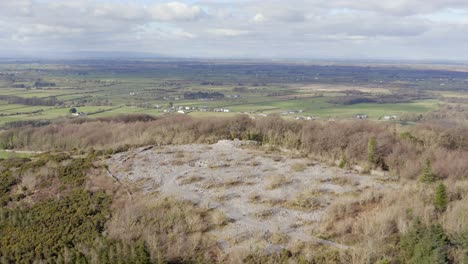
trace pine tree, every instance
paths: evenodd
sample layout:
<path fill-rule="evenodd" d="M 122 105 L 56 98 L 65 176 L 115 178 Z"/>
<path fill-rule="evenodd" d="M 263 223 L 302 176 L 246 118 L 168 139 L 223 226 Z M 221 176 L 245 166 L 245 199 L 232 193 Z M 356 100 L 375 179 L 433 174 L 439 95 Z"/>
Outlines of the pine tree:
<path fill-rule="evenodd" d="M 424 226 L 418 219 L 413 225 L 408 232 L 404 233 L 400 238 L 400 257 L 402 263 L 421 264 L 431 263 L 436 264 L 444 264 L 448 263 L 447 258 L 449 241 L 441 225 L 437 224 L 430 226 Z"/>
<path fill-rule="evenodd" d="M 434 182 L 436 177 L 432 170 L 431 164 L 429 159 L 426 159 L 424 166 L 422 170 L 419 178 L 421 182 L 430 183 Z"/>
<path fill-rule="evenodd" d="M 139 264 L 147 264 L 151 262 L 150 259 L 150 255 L 147 249 L 146 245 L 144 241 L 138 241 L 135 250 L 135 255 L 134 263 Z"/>
<path fill-rule="evenodd" d="M 448 198 L 447 197 L 447 193 L 445 185 L 443 183 L 439 183 L 436 188 L 435 195 L 434 204 L 436 209 L 440 211 L 444 211 L 445 210 L 447 206 L 447 202 Z"/>
<path fill-rule="evenodd" d="M 376 141 L 375 137 L 370 137 L 368 141 L 368 161 L 370 165 L 373 165 L 375 162 L 375 155 Z"/>

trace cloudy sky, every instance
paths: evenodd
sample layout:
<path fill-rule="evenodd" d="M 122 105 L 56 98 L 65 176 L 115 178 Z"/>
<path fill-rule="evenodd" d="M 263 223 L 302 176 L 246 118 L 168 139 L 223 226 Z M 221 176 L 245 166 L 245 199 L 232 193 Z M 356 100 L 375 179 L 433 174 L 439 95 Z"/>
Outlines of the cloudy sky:
<path fill-rule="evenodd" d="M 176 57 L 237 58 L 369 59 L 407 59 L 468 60 L 468 0 L 280 0 L 199 0 L 158 1 L 154 0 L 0 0 L 0 56 L 60 54 L 88 51 L 101 52 L 144 52 Z"/>

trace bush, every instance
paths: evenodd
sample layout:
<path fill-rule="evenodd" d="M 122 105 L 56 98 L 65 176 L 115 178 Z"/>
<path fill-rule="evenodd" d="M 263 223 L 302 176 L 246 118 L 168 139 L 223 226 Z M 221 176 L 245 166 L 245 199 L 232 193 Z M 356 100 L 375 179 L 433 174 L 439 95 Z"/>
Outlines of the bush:
<path fill-rule="evenodd" d="M 345 156 L 347 165 L 368 163 L 371 168 L 376 166 L 407 178 L 415 178 L 420 174 L 419 161 L 420 157 L 431 152 L 434 168 L 439 177 L 465 179 L 467 168 L 465 160 L 468 156 L 468 134 L 465 128 L 449 128 L 427 124 L 401 128 L 401 137 L 397 136 L 392 125 L 367 122 L 342 121 L 338 122 L 322 122 L 318 121 L 306 122 L 286 120 L 274 115 L 253 120 L 244 114 L 229 118 L 194 118 L 184 115 L 176 116 L 152 117 L 127 115 L 113 118 L 83 119 L 56 123 L 41 127 L 14 128 L 0 133 L 0 144 L 9 148 L 20 148 L 40 150 L 49 150 L 53 148 L 62 150 L 85 149 L 94 148 L 100 150 L 114 149 L 120 150 L 147 145 L 184 144 L 193 143 L 213 143 L 219 140 L 236 138 L 256 140 L 268 146 L 295 149 L 322 160 L 334 161 L 339 157 Z"/>
<path fill-rule="evenodd" d="M 435 224 L 428 227 L 424 225 L 419 221 L 416 221 L 410 231 L 402 236 L 400 242 L 400 247 L 401 259 L 403 263 L 419 264 L 430 263 L 438 264 L 439 263 L 448 263 L 448 257 L 447 259 L 448 251 L 449 241 L 443 229 L 439 224 Z"/>
<path fill-rule="evenodd" d="M 8 194 L 10 190 L 10 188 L 18 181 L 11 175 L 13 174 L 9 171 L 2 171 L 4 172 L 0 172 L 0 206 L 2 206 L 6 205 L 6 204 L 10 198 Z"/>
<path fill-rule="evenodd" d="M 376 141 L 375 137 L 370 137 L 368 141 L 368 157 L 367 159 L 370 166 L 374 165 L 376 160 L 375 153 L 376 145 Z"/>
<path fill-rule="evenodd" d="M 443 183 L 439 183 L 436 188 L 434 201 L 434 205 L 437 210 L 441 211 L 445 211 L 448 201 L 447 193 L 445 185 Z"/>
<path fill-rule="evenodd" d="M 6 261 L 11 263 L 15 262 L 28 263 L 45 261 L 50 263 L 55 262 L 59 256 L 63 257 L 64 251 L 68 250 L 74 254 L 83 253 L 79 251 L 78 246 L 91 249 L 96 238 L 100 237 L 109 213 L 110 197 L 100 192 L 94 194 L 84 191 L 77 191 L 59 200 L 50 200 L 36 204 L 29 208 L 1 209 L 0 228 L 0 254 Z"/>
<path fill-rule="evenodd" d="M 82 158 L 72 159 L 70 163 L 66 165 L 62 166 L 58 168 L 59 179 L 64 183 L 69 184 L 73 186 L 79 186 L 83 185 L 86 179 L 86 174 L 87 170 L 91 168 L 92 165 L 93 155 L 89 155 L 88 157 Z"/>

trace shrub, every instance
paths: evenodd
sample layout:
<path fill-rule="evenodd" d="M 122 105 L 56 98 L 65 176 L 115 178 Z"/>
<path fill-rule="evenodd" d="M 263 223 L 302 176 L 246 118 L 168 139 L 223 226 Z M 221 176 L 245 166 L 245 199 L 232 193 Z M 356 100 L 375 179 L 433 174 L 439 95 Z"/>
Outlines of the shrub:
<path fill-rule="evenodd" d="M 49 200 L 36 204 L 29 208 L 7 209 L 1 209 L 0 228 L 0 254 L 8 262 L 18 262 L 31 263 L 43 260 L 50 263 L 56 262 L 58 256 L 63 256 L 64 249 L 74 253 L 80 253 L 75 246 L 80 246 L 91 248 L 96 238 L 98 238 L 104 229 L 104 225 L 109 214 L 110 197 L 100 192 L 94 194 L 84 191 L 75 191 L 70 195 L 59 200 Z"/>
<path fill-rule="evenodd" d="M 426 263 L 448 263 L 447 255 L 448 255 L 447 249 L 449 245 L 449 241 L 443 229 L 439 224 L 435 224 L 428 227 L 428 226 L 423 225 L 420 221 L 416 220 L 412 228 L 408 233 L 402 235 L 400 242 L 400 250 L 402 262 L 407 263 L 421 264 Z"/>
<path fill-rule="evenodd" d="M 18 181 L 11 175 L 13 174 L 9 171 L 2 171 L 4 172 L 0 172 L 0 206 L 2 206 L 6 205 L 6 204 L 10 198 L 8 194 L 10 190 L 10 188 Z"/>
<path fill-rule="evenodd" d="M 346 160 L 344 156 L 340 161 L 338 166 L 340 167 L 338 168 L 344 169 L 346 165 Z"/>
<path fill-rule="evenodd" d="M 445 211 L 448 202 L 447 199 L 448 199 L 447 194 L 446 188 L 444 184 L 443 183 L 439 183 L 436 188 L 434 200 L 434 205 L 437 210 L 441 211 Z"/>
<path fill-rule="evenodd" d="M 59 179 L 64 183 L 69 184 L 73 186 L 79 186 L 83 185 L 86 179 L 86 174 L 87 170 L 91 168 L 92 164 L 93 156 L 89 155 L 88 157 L 82 158 L 72 159 L 70 163 L 66 165 L 62 166 L 58 168 Z"/>
<path fill-rule="evenodd" d="M 368 141 L 367 160 L 369 164 L 371 166 L 375 164 L 376 159 L 375 155 L 376 145 L 376 141 L 375 137 L 370 137 Z"/>

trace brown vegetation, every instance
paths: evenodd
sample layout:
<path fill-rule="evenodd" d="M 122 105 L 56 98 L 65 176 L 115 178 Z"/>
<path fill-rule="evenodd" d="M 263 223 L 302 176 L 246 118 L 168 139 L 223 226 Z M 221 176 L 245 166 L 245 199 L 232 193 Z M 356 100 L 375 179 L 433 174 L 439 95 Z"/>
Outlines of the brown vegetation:
<path fill-rule="evenodd" d="M 2 176 L 1 196 L 3 203 L 11 207 L 20 205 L 16 201 L 44 201 L 59 194 L 66 196 L 70 193 L 69 188 L 105 189 L 111 179 L 94 177 L 91 185 L 86 172 L 99 169 L 92 162 L 96 156 L 117 153 L 135 146 L 192 143 L 211 143 L 221 139 L 252 139 L 272 148 L 288 148 L 322 161 L 333 162 L 345 157 L 348 165 L 358 164 L 369 169 L 388 170 L 393 176 L 395 188 L 364 190 L 358 195 L 344 194 L 324 212 L 324 222 L 315 224 L 311 235 L 325 238 L 351 247 L 346 250 L 325 249 L 319 251 L 317 245 L 301 245 L 277 254 L 253 254 L 240 260 L 247 263 L 282 263 L 292 259 L 306 263 L 403 263 L 414 254 L 408 241 L 428 243 L 414 247 L 421 251 L 428 245 L 440 245 L 428 239 L 441 230 L 445 233 L 440 236 L 451 243 L 441 255 L 448 263 L 461 263 L 467 259 L 466 245 L 468 213 L 468 131 L 466 127 L 446 127 L 436 124 L 423 124 L 411 127 L 397 127 L 393 125 L 365 122 L 315 122 L 287 121 L 275 116 L 253 120 L 246 116 L 221 119 L 197 119 L 186 116 L 171 116 L 154 119 L 130 118 L 105 119 L 58 123 L 42 127 L 31 127 L 7 130 L 0 134 L 0 145 L 10 148 L 38 150 L 58 149 L 84 153 L 75 152 L 73 158 L 67 155 L 47 155 L 47 159 L 39 157 L 32 160 L 6 160 L 2 162 Z M 229 262 L 206 233 L 229 223 L 229 219 L 223 213 L 185 202 L 155 197 L 128 200 L 121 198 L 112 197 L 111 215 L 105 226 L 106 238 L 117 242 L 118 247 L 137 247 L 141 242 L 153 262 L 164 261 L 183 263 Z M 333 194 L 312 190 L 291 195 L 290 200 L 281 200 L 253 194 L 248 201 L 254 204 L 269 204 L 309 211 L 320 209 Z M 436 181 L 447 186 L 447 205 L 443 212 L 434 207 L 435 184 L 414 181 L 421 174 L 425 161 L 429 160 Z M 246 183 L 244 178 L 232 178 L 225 181 L 191 175 L 180 179 L 179 184 L 202 182 L 205 188 L 230 188 Z M 272 176 L 265 188 L 274 189 L 289 182 L 288 177 Z M 270 236 L 272 244 L 289 244 L 288 237 L 279 233 Z M 188 164 L 192 158 L 182 152 L 174 154 L 176 163 Z M 354 184 L 350 179 L 340 177 L 327 180 L 340 185 Z M 275 213 L 267 209 L 256 216 L 266 220 Z M 370 137 L 376 140 L 370 162 L 368 149 Z M 306 166 L 293 164 L 292 171 L 304 171 Z M 258 166 L 257 161 L 248 161 L 249 165 Z M 85 151 L 93 148 L 99 151 Z"/>
<path fill-rule="evenodd" d="M 375 138 L 376 143 L 372 166 L 387 170 L 404 178 L 416 178 L 425 159 L 430 159 L 438 178 L 466 178 L 468 174 L 468 129 L 464 127 L 447 128 L 433 124 L 424 124 L 412 127 L 397 127 L 393 125 L 359 121 L 325 122 L 316 121 L 312 122 L 289 121 L 273 116 L 253 120 L 243 114 L 230 118 L 198 119 L 187 116 L 171 116 L 154 119 L 136 116 L 134 120 L 129 117 L 123 117 L 60 123 L 42 127 L 29 127 L 5 131 L 0 134 L 0 145 L 7 148 L 41 150 L 58 149 L 62 150 L 85 149 L 105 149 L 113 152 L 133 146 L 193 143 L 212 143 L 222 139 L 230 139 L 235 138 L 256 140 L 265 145 L 295 149 L 323 161 L 334 161 L 346 156 L 347 164 L 361 164 L 367 167 L 369 138 Z"/>

